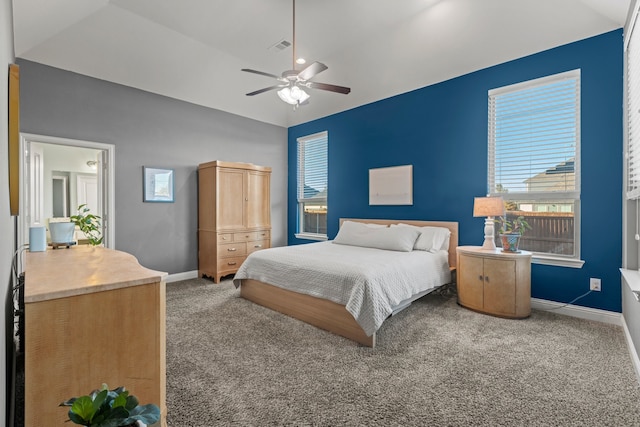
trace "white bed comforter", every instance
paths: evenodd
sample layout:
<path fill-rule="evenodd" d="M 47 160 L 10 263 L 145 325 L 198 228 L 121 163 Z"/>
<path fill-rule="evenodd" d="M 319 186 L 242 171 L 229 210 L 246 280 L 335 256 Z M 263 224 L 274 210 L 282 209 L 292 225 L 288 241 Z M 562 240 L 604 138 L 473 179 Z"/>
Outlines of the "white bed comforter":
<path fill-rule="evenodd" d="M 336 244 L 329 241 L 262 250 L 252 253 L 241 266 L 234 278 L 234 285 L 239 288 L 242 279 L 252 279 L 297 292 L 330 300 L 345 306 L 369 337 L 373 334 L 399 303 L 419 293 L 451 282 L 447 251 L 432 253 L 424 251 L 400 252 Z"/>

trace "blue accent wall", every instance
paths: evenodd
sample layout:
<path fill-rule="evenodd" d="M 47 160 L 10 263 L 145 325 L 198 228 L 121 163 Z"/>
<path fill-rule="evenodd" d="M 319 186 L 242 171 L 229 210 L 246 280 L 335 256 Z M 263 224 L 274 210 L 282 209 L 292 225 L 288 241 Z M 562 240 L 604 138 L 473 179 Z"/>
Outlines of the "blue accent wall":
<path fill-rule="evenodd" d="M 581 69 L 581 257 L 585 262 L 581 269 L 533 264 L 532 269 L 532 297 L 566 303 L 589 291 L 589 277 L 602 278 L 602 291 L 592 293 L 574 304 L 617 312 L 621 312 L 620 268 L 622 260 L 623 76 L 623 35 L 620 29 L 498 65 L 400 95 L 289 128 L 288 133 L 289 172 L 288 191 L 288 244 L 307 243 L 296 238 L 296 138 L 326 130 L 329 138 L 328 238 L 336 237 L 340 217 L 439 220 L 459 221 L 459 245 L 482 245 L 484 219 L 472 217 L 473 197 L 486 195 L 487 188 L 488 90 L 575 69 Z M 413 206 L 368 206 L 368 169 L 413 164 L 414 202 Z"/>

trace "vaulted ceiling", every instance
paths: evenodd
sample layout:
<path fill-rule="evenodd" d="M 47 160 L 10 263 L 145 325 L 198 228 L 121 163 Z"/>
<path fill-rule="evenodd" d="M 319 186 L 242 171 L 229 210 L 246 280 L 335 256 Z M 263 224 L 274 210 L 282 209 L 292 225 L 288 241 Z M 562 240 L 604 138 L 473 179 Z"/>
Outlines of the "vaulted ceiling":
<path fill-rule="evenodd" d="M 15 52 L 17 57 L 278 125 L 291 126 L 419 88 L 523 56 L 623 27 L 631 0 L 296 0 L 296 53 L 310 62 L 319 61 L 327 65 L 329 69 L 314 77 L 314 81 L 350 87 L 352 93 L 345 95 L 312 89 L 310 103 L 295 111 L 272 91 L 249 97 L 244 94 L 275 84 L 275 80 L 265 76 L 241 72 L 244 67 L 278 75 L 292 68 L 292 47 L 281 50 L 275 47 L 282 39 L 291 42 L 293 38 L 292 0 L 54 0 L 13 0 Z"/>

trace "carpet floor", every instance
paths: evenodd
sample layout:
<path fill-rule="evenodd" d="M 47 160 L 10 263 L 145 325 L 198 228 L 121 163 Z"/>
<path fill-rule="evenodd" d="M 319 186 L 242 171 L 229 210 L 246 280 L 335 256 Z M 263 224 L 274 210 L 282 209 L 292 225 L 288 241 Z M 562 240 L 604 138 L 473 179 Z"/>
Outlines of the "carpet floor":
<path fill-rule="evenodd" d="M 609 426 L 640 426 L 640 390 L 621 327 L 535 310 L 528 319 L 510 320 L 476 313 L 458 306 L 452 292 L 427 295 L 384 323 L 378 333 L 376 349 L 368 348 L 242 299 L 230 281 L 215 284 L 202 278 L 167 284 L 167 419 L 169 427 L 198 426 Z"/>

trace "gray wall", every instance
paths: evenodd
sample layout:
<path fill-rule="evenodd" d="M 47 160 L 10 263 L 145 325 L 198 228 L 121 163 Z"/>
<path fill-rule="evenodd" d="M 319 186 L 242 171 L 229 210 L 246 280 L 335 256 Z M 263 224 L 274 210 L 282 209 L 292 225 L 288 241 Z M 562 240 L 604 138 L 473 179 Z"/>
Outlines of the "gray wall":
<path fill-rule="evenodd" d="M 197 270 L 197 164 L 214 160 L 247 162 L 272 167 L 271 209 L 273 246 L 286 245 L 287 149 L 287 129 L 216 110 L 207 108 L 20 59 L 21 73 L 21 132 L 115 144 L 115 249 L 132 253 L 144 267 L 174 273 Z M 142 203 L 142 166 L 171 168 L 175 170 L 175 203 Z"/>
<path fill-rule="evenodd" d="M 13 45 L 12 2 L 8 0 L 0 0 L 0 61 L 3 65 L 2 84 L 0 84 L 0 140 L 0 236 L 3 236 L 0 240 L 0 294 L 3 302 L 10 302 L 5 297 L 9 289 L 11 273 L 11 262 L 14 249 L 14 220 L 9 216 L 8 165 L 8 92 L 7 84 L 8 64 L 13 63 Z M 6 339 L 0 339 L 0 425 L 4 425 L 7 412 L 6 397 L 6 388 L 2 386 L 7 384 L 6 370 Z M 0 331 L 4 331 L 7 325 L 5 317 L 11 318 L 12 314 L 11 304 L 3 310 L 5 315 L 0 316 Z"/>

